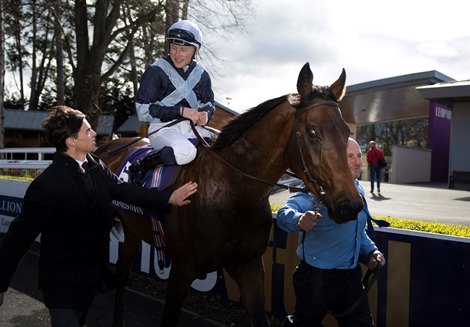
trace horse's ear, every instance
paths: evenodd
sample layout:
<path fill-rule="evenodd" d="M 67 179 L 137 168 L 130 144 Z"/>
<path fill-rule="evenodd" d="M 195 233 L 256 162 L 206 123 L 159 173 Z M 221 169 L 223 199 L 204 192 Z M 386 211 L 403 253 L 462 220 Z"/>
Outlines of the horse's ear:
<path fill-rule="evenodd" d="M 303 96 L 310 94 L 313 90 L 312 81 L 313 83 L 313 72 L 312 74 L 308 61 L 302 68 L 299 74 L 297 84 L 297 90 L 300 95 Z"/>
<path fill-rule="evenodd" d="M 336 101 L 340 101 L 344 97 L 346 93 L 346 89 L 345 85 L 346 81 L 346 73 L 344 67 L 340 76 L 337 81 L 333 83 L 330 87 L 330 89 L 332 93 L 336 99 Z"/>

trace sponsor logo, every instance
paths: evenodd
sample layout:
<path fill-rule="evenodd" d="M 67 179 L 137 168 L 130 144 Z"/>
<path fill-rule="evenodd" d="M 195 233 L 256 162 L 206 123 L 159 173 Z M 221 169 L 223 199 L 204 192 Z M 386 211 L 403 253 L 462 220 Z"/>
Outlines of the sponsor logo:
<path fill-rule="evenodd" d="M 6 196 L 0 195 L 0 215 L 15 217 L 19 215 L 21 213 L 22 209 L 23 202 L 23 198 L 21 198 Z"/>

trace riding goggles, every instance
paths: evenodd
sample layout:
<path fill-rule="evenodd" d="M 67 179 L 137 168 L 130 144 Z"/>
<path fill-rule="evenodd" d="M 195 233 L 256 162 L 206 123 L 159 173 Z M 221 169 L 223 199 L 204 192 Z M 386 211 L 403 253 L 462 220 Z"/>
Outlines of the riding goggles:
<path fill-rule="evenodd" d="M 196 39 L 194 35 L 189 31 L 181 29 L 173 29 L 168 32 L 168 35 L 167 40 L 172 43 L 179 45 L 191 45 L 195 46 L 199 48 L 201 44 Z"/>

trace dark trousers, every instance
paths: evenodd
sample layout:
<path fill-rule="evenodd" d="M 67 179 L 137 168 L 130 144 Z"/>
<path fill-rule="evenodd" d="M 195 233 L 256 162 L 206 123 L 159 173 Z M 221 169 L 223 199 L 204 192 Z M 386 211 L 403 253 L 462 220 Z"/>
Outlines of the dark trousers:
<path fill-rule="evenodd" d="M 79 327 L 84 325 L 84 320 L 86 313 L 79 310 L 71 309 L 51 309 L 50 307 L 49 311 L 51 319 L 51 327 Z"/>
<path fill-rule="evenodd" d="M 367 296 L 363 297 L 357 308 L 345 317 L 335 315 L 340 315 L 349 309 L 357 300 L 361 295 L 363 291 L 362 280 L 362 272 L 359 266 L 354 269 L 347 270 L 337 269 L 320 269 L 312 267 L 303 262 L 296 269 L 293 277 L 294 289 L 296 296 L 296 303 L 294 315 L 290 317 L 290 321 L 285 321 L 283 326 L 322 326 L 321 323 L 327 313 L 333 313 L 340 327 L 363 327 L 374 326 Z"/>
<path fill-rule="evenodd" d="M 372 164 L 370 164 L 370 175 L 371 191 L 374 191 L 374 182 L 378 183 L 377 184 L 377 189 L 379 193 L 380 191 L 381 176 L 381 172 L 382 168 L 379 167 Z"/>

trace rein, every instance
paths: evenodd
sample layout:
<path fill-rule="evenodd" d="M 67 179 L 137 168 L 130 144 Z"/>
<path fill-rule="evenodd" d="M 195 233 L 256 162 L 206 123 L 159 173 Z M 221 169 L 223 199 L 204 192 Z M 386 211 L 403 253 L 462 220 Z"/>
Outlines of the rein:
<path fill-rule="evenodd" d="M 290 193 L 296 192 L 300 192 L 307 193 L 306 189 L 282 184 L 278 183 L 273 183 L 269 181 L 253 176 L 243 171 L 236 167 L 231 163 L 214 151 L 211 152 L 221 161 L 232 169 L 244 176 L 250 179 L 254 180 L 258 182 L 263 183 L 272 187 L 277 186 L 281 188 L 289 190 Z M 210 149 L 210 146 L 205 139 L 201 137 L 195 126 L 191 120 L 190 122 L 191 128 L 198 139 L 206 148 Z M 293 173 L 289 172 L 290 175 L 296 177 Z M 213 129 L 209 129 L 210 131 L 214 131 Z M 205 126 L 202 127 L 206 128 Z"/>

